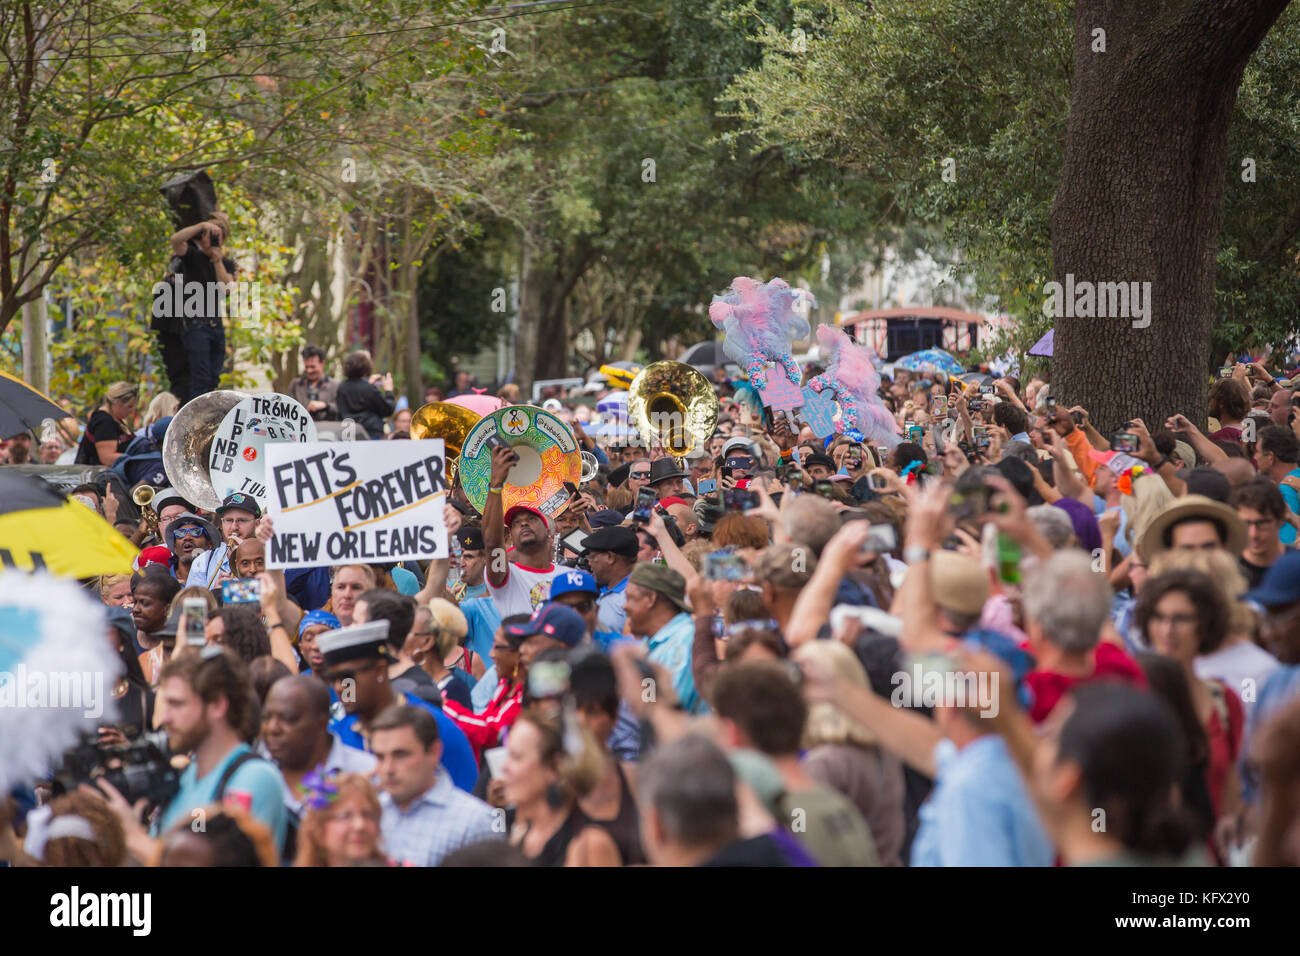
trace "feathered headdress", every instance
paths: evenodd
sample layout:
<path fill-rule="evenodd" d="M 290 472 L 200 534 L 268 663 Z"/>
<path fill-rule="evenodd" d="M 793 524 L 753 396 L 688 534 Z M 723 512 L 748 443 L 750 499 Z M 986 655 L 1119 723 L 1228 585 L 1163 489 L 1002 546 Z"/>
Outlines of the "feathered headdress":
<path fill-rule="evenodd" d="M 11 570 L 0 574 L 0 794 L 29 783 L 60 767 L 64 751 L 95 730 L 100 721 L 110 722 L 117 716 L 113 688 L 126 668 L 105 636 L 108 626 L 104 608 L 74 583 L 45 574 Z"/>
<path fill-rule="evenodd" d="M 725 330 L 724 352 L 746 370 L 752 385 L 757 389 L 766 389 L 767 362 L 774 362 L 783 367 L 790 381 L 798 386 L 803 375 L 791 352 L 791 341 L 808 337 L 810 330 L 808 321 L 798 310 L 807 305 L 815 305 L 815 298 L 804 290 L 793 289 L 782 279 L 774 278 L 765 284 L 747 277 L 736 277 L 729 292 L 720 296 L 715 295 L 708 314 L 715 327 Z"/>
<path fill-rule="evenodd" d="M 812 378 L 808 384 L 814 391 L 828 390 L 835 395 L 842 409 L 841 419 L 836 422 L 836 431 L 840 433 L 855 429 L 865 437 L 886 445 L 898 444 L 895 418 L 879 397 L 880 378 L 872 360 L 873 354 L 866 348 L 854 344 L 839 327 L 823 324 L 817 328 L 817 340 L 829 355 L 825 372 Z"/>

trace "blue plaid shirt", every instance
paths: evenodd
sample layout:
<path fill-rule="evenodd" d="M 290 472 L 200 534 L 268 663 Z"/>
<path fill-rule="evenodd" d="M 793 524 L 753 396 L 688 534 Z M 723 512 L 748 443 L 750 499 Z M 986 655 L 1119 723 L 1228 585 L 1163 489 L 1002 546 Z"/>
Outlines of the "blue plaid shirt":
<path fill-rule="evenodd" d="M 393 859 L 416 866 L 436 866 L 449 854 L 465 846 L 489 840 L 504 840 L 506 835 L 504 814 L 499 814 L 486 803 L 458 789 L 447 774 L 439 771 L 433 786 L 404 810 L 399 808 L 388 793 L 382 792 L 379 797 L 382 809 L 381 827 L 386 851 Z"/>

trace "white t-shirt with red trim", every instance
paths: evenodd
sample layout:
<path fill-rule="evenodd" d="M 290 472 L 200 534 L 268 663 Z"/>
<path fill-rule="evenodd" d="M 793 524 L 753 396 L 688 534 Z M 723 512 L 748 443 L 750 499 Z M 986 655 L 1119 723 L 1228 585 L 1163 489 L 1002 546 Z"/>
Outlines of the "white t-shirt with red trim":
<path fill-rule="evenodd" d="M 550 596 L 550 585 L 553 578 L 567 569 L 553 564 L 544 569 L 531 568 L 512 561 L 508 564 L 506 582 L 498 589 L 485 577 L 489 592 L 498 611 L 503 619 L 509 616 L 519 614 L 531 615 L 535 609 L 548 601 Z"/>

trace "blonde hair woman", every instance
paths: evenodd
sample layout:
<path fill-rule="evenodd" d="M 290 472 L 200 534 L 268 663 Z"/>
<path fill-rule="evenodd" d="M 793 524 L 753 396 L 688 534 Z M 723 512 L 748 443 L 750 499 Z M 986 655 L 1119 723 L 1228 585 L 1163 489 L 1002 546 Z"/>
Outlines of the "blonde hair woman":
<path fill-rule="evenodd" d="M 306 810 L 299 828 L 295 865 L 299 867 L 334 867 L 368 865 L 389 865 L 390 861 L 380 848 L 382 808 L 373 785 L 361 774 L 351 773 L 314 779 Z"/>
<path fill-rule="evenodd" d="M 1127 517 L 1127 535 L 1131 544 L 1136 549 L 1151 520 L 1170 505 L 1177 499 L 1162 479 L 1153 473 L 1144 473 L 1132 479 L 1132 494 L 1122 496 L 1121 505 Z"/>
<path fill-rule="evenodd" d="M 133 603 L 131 587 L 131 576 L 127 574 L 110 574 L 101 576 L 99 582 L 99 588 L 102 600 L 105 605 L 111 607 L 130 607 Z"/>
<path fill-rule="evenodd" d="M 468 623 L 462 611 L 453 603 L 441 598 L 435 598 L 427 605 L 417 605 L 414 626 L 402 651 L 409 654 L 412 661 L 430 676 L 443 696 L 472 711 L 470 672 L 462 664 L 470 662 L 462 657 L 461 641 L 468 635 Z"/>
<path fill-rule="evenodd" d="M 501 776 L 506 803 L 516 807 L 516 820 L 509 840 L 536 866 L 620 866 L 623 860 L 609 832 L 589 819 L 576 802 L 593 790 L 606 770 L 605 756 L 586 728 L 578 728 L 579 746 L 576 756 L 566 752 L 566 731 L 561 721 L 535 706 L 520 712 L 506 739 L 506 754 Z"/>
<path fill-rule="evenodd" d="M 867 822 L 875 841 L 881 865 L 900 866 L 905 832 L 903 809 L 904 790 L 903 769 L 898 759 L 881 748 L 872 732 L 849 717 L 833 703 L 821 702 L 810 707 L 804 733 L 805 754 L 802 763 L 809 776 L 842 794 L 854 804 Z M 838 641 L 814 641 L 802 645 L 793 656 L 799 663 L 811 663 L 814 668 L 831 674 L 865 690 L 869 689 L 867 674 L 853 651 Z"/>
<path fill-rule="evenodd" d="M 111 466 L 123 452 L 134 436 L 131 426 L 136 414 L 138 395 L 138 386 L 120 380 L 108 386 L 103 404 L 94 410 L 87 423 L 86 430 L 78 446 L 75 464 Z"/>
<path fill-rule="evenodd" d="M 167 390 L 156 395 L 151 401 L 145 413 L 139 434 L 147 434 L 152 425 L 164 418 L 175 416 L 180 407 L 179 399 Z"/>

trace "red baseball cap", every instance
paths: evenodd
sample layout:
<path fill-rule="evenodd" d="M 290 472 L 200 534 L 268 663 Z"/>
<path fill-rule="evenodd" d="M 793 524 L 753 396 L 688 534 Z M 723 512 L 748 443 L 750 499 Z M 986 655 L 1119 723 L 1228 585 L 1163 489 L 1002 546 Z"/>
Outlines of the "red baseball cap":
<path fill-rule="evenodd" d="M 136 560 L 136 569 L 142 572 L 149 564 L 157 564 L 170 567 L 172 552 L 163 546 L 152 546 L 142 550 Z"/>
<path fill-rule="evenodd" d="M 504 516 L 504 525 L 508 529 L 516 515 L 521 512 L 527 512 L 536 516 L 541 519 L 548 531 L 550 530 L 551 526 L 550 522 L 546 515 L 539 510 L 530 506 L 521 504 L 516 504 L 507 509 Z"/>

